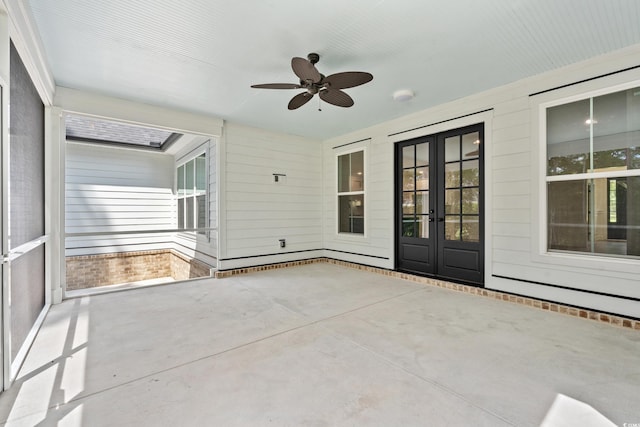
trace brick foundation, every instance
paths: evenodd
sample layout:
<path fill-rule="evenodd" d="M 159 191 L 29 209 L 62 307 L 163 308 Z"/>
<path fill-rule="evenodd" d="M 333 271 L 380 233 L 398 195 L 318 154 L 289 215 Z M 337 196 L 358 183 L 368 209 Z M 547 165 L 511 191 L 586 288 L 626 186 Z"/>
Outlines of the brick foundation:
<path fill-rule="evenodd" d="M 127 283 L 165 277 L 171 277 L 176 280 L 185 280 L 191 278 L 210 276 L 210 266 L 200 261 L 189 258 L 172 250 L 158 250 L 154 251 L 125 252 L 120 253 L 66 257 L 66 278 L 67 290 L 85 289 L 109 285 Z"/>

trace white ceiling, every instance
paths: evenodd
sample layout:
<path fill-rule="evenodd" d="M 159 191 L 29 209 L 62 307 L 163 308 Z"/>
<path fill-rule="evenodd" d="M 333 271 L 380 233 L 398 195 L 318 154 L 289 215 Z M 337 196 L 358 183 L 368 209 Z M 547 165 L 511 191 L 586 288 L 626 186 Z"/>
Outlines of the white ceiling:
<path fill-rule="evenodd" d="M 53 74 L 57 85 L 209 115 L 243 124 L 321 139 L 339 135 L 640 42 L 640 0 L 326 0 L 322 1 L 280 0 L 223 1 L 219 0 L 28 0 Z M 305 57 L 311 51 L 322 55 L 317 67 L 325 75 L 343 71 L 366 71 L 375 75 L 372 83 L 345 90 L 355 99 L 355 106 L 346 109 L 323 103 L 321 112 L 315 99 L 294 112 L 287 110 L 288 100 L 302 90 L 264 90 L 250 88 L 251 83 L 298 83 L 289 65 L 293 56 Z M 405 103 L 394 102 L 392 92 L 406 88 L 415 91 L 415 99 Z"/>

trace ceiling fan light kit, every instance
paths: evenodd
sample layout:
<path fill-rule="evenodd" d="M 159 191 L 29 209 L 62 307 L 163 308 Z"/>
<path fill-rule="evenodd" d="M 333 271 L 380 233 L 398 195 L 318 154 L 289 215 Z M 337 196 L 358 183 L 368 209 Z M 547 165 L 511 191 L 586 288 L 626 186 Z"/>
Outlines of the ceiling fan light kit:
<path fill-rule="evenodd" d="M 298 94 L 291 99 L 288 105 L 289 110 L 297 109 L 311 100 L 315 94 L 319 94 L 320 99 L 330 104 L 342 107 L 350 107 L 355 104 L 353 100 L 343 89 L 354 87 L 370 82 L 374 77 L 369 73 L 363 72 L 343 72 L 325 76 L 316 69 L 315 65 L 319 60 L 320 56 L 316 53 L 309 53 L 306 59 L 298 57 L 292 58 L 291 63 L 292 70 L 300 80 L 299 84 L 279 83 L 256 84 L 251 86 L 252 88 L 267 89 L 305 89 L 306 91 Z"/>

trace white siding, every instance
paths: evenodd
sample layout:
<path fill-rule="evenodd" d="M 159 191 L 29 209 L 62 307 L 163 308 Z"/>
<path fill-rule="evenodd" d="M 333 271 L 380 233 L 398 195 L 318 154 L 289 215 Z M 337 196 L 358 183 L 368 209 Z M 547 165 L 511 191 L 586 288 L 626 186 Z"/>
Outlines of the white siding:
<path fill-rule="evenodd" d="M 66 147 L 65 222 L 66 233 L 93 233 L 170 229 L 175 228 L 175 219 L 173 193 L 173 156 L 142 151 L 100 147 L 95 145 L 69 142 Z M 145 235 L 126 235 L 71 237 L 66 239 L 66 256 L 168 248 L 172 241 L 170 234 L 149 234 Z"/>
<path fill-rule="evenodd" d="M 640 262 L 636 260 L 619 260 L 601 257 L 548 255 L 540 246 L 545 231 L 540 229 L 540 217 L 547 214 L 540 209 L 544 190 L 540 150 L 537 112 L 539 102 L 567 97 L 618 84 L 640 80 L 640 70 L 636 69 L 564 88 L 536 96 L 530 94 L 605 74 L 637 65 L 637 48 L 619 52 L 482 93 L 347 135 L 323 142 L 324 182 L 324 245 L 330 257 L 394 269 L 393 184 L 393 146 L 396 142 L 480 122 L 485 122 L 485 188 L 486 194 L 485 279 L 486 287 L 617 313 L 640 317 L 640 303 L 594 294 L 590 292 L 640 299 Z M 348 239 L 336 233 L 335 161 L 336 147 L 363 139 L 368 153 L 368 169 L 366 237 Z M 415 129 L 399 135 L 392 134 L 406 130 Z M 481 113 L 462 118 L 475 112 Z"/>
<path fill-rule="evenodd" d="M 294 136 L 275 133 L 230 124 L 225 126 L 221 163 L 223 170 L 223 193 L 221 223 L 225 233 L 221 236 L 221 269 L 318 256 L 322 247 L 322 167 L 320 142 Z M 286 239 L 286 248 L 279 248 L 279 239 Z M 274 173 L 287 175 L 274 182 Z"/>

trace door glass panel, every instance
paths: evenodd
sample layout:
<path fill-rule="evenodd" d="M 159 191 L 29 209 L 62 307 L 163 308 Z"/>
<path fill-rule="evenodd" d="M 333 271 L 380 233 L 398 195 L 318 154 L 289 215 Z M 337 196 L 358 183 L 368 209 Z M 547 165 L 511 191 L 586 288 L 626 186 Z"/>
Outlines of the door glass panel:
<path fill-rule="evenodd" d="M 403 163 L 402 167 L 406 169 L 407 168 L 411 168 L 415 166 L 415 153 L 414 146 L 407 146 L 402 149 Z"/>
<path fill-rule="evenodd" d="M 479 216 L 462 216 L 462 230 L 461 237 L 463 241 L 474 242 L 479 242 Z"/>
<path fill-rule="evenodd" d="M 428 238 L 429 237 L 428 232 L 429 234 L 429 226 L 428 217 L 423 216 L 421 217 L 417 217 L 416 222 L 416 227 L 417 235 L 416 237 L 424 238 Z"/>
<path fill-rule="evenodd" d="M 429 166 L 429 143 L 424 143 L 416 145 L 416 159 L 415 166 Z"/>
<path fill-rule="evenodd" d="M 428 190 L 423 192 L 416 192 L 415 196 L 416 214 L 428 214 L 429 208 L 429 194 Z"/>
<path fill-rule="evenodd" d="M 460 214 L 460 192 L 459 188 L 454 190 L 445 190 L 445 214 Z"/>
<path fill-rule="evenodd" d="M 403 194 L 403 207 L 402 205 L 403 214 L 408 214 L 413 215 L 415 212 L 415 207 L 414 198 L 413 200 L 414 193 L 412 192 L 406 192 L 404 193 Z"/>
<path fill-rule="evenodd" d="M 445 162 L 457 161 L 460 160 L 460 135 L 451 137 L 445 139 Z"/>
<path fill-rule="evenodd" d="M 472 160 L 470 161 L 464 161 L 462 164 L 462 181 L 461 185 L 464 187 L 473 186 L 479 186 L 479 160 Z"/>
<path fill-rule="evenodd" d="M 414 190 L 415 188 L 415 170 L 413 169 L 407 169 L 403 171 L 403 190 L 405 191 L 410 190 Z"/>
<path fill-rule="evenodd" d="M 459 161 L 454 163 L 450 163 L 445 165 L 445 188 L 457 187 L 461 186 L 460 185 L 460 165 Z"/>
<path fill-rule="evenodd" d="M 463 159 L 473 159 L 479 157 L 480 139 L 479 132 L 472 132 L 474 133 L 469 133 L 462 136 L 462 147 Z"/>
<path fill-rule="evenodd" d="M 429 190 L 429 167 L 419 167 L 416 172 L 416 180 L 415 184 L 417 190 Z"/>
<path fill-rule="evenodd" d="M 479 213 L 479 188 L 467 188 L 462 190 L 462 214 L 475 214 Z"/>
<path fill-rule="evenodd" d="M 403 237 L 414 237 L 415 222 L 415 218 L 412 216 L 405 216 L 404 218 L 403 216 L 402 232 Z"/>
<path fill-rule="evenodd" d="M 445 216 L 445 240 L 460 240 L 460 221 L 459 216 Z"/>

